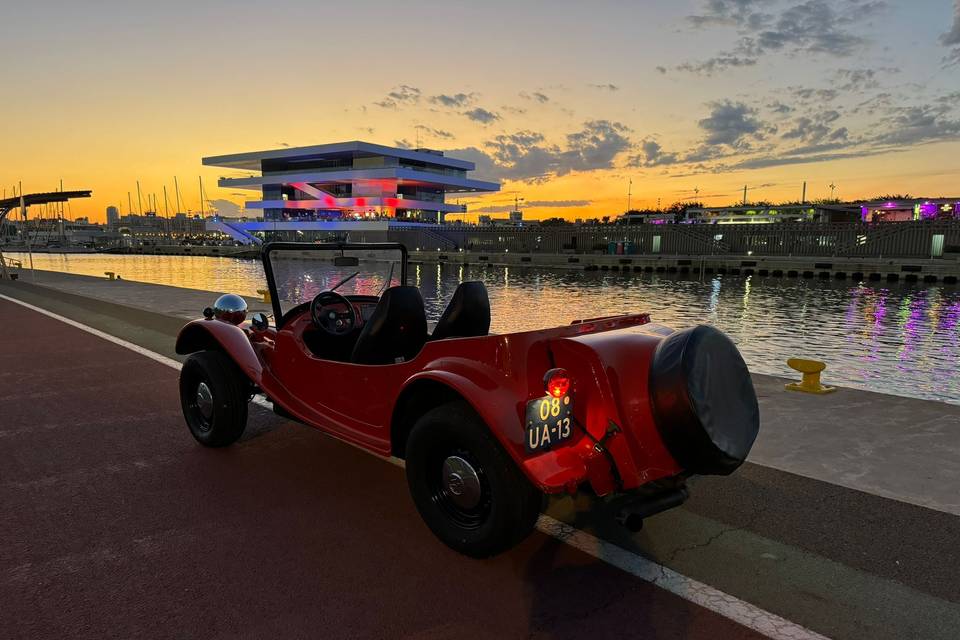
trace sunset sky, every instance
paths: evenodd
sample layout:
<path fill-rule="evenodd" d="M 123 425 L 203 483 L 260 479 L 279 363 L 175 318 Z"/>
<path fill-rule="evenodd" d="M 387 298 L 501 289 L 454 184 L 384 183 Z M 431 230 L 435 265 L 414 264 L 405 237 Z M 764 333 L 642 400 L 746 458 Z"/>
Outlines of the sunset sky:
<path fill-rule="evenodd" d="M 144 194 L 173 193 L 173 175 L 179 176 L 187 209 L 199 210 L 198 175 L 219 212 L 237 216 L 246 193 L 217 188 L 222 169 L 201 167 L 201 156 L 358 139 L 389 145 L 423 145 L 478 163 L 477 177 L 503 180 L 502 193 L 467 200 L 474 212 L 508 210 L 515 194 L 525 199 L 531 217 L 615 215 L 625 210 L 630 179 L 635 207 L 694 198 L 720 205 L 740 199 L 746 183 L 749 199 L 798 199 L 805 179 L 808 198 L 829 197 L 831 181 L 843 199 L 893 192 L 933 196 L 960 196 L 960 6 L 948 0 L 822 0 L 590 1 L 354 1 L 328 4 L 314 0 L 149 2 L 104 0 L 96 2 L 39 0 L 20 4 L 0 21 L 1 58 L 6 95 L 0 106 L 0 184 L 9 196 L 20 180 L 26 192 L 78 188 L 94 189 L 92 199 L 72 202 L 70 213 L 102 221 L 107 204 L 126 206 L 139 178 Z"/>

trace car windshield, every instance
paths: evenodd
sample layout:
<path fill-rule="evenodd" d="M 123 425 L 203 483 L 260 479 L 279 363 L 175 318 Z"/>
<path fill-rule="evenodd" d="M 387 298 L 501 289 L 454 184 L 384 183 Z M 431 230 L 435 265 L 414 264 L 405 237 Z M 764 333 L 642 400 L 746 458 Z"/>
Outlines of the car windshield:
<path fill-rule="evenodd" d="M 389 286 L 402 284 L 404 253 L 399 245 L 305 245 L 284 244 L 266 248 L 264 260 L 268 278 L 272 277 L 273 282 L 274 310 L 282 316 L 295 306 L 311 301 L 320 292 L 334 289 L 343 296 L 360 295 L 377 296 Z"/>

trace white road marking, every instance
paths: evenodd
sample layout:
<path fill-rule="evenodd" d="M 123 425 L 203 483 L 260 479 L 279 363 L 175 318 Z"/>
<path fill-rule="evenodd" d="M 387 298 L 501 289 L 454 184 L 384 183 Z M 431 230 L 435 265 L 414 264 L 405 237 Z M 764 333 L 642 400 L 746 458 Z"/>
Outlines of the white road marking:
<path fill-rule="evenodd" d="M 684 599 L 775 640 L 828 640 L 826 637 L 740 599 L 677 572 L 671 569 L 542 513 L 536 527 L 543 533 Z M 177 370 L 182 366 L 180 362 L 66 317 L 0 293 L 0 298 L 57 320 Z M 252 400 L 255 404 L 272 411 L 272 403 L 259 394 Z M 374 456 L 404 468 L 404 461 L 395 457 L 387 458 Z"/>
<path fill-rule="evenodd" d="M 74 327 L 135 352 L 141 355 L 176 369 L 180 369 L 181 363 L 173 359 L 151 351 L 140 346 L 63 316 L 20 300 L 1 294 L 0 299 L 14 303 Z"/>
<path fill-rule="evenodd" d="M 680 597 L 764 635 L 779 640 L 827 640 L 826 637 L 804 627 L 671 569 L 546 515 L 542 513 L 537 524 L 538 530 L 586 553 Z"/>

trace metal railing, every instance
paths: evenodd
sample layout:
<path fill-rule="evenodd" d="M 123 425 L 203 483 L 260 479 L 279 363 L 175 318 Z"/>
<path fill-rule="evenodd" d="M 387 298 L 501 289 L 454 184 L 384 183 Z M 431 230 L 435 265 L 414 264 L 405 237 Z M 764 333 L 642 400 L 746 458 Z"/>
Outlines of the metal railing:
<path fill-rule="evenodd" d="M 794 223 L 707 225 L 673 224 L 623 226 L 613 225 L 593 225 L 521 228 L 448 225 L 429 227 L 430 233 L 425 230 L 391 229 L 389 236 L 412 247 L 449 250 L 451 243 L 459 249 L 474 252 L 573 253 L 603 253 L 620 252 L 641 255 L 714 255 L 718 254 L 784 256 L 932 257 L 937 245 L 960 252 L 960 221 L 920 221 L 895 223 Z M 448 239 L 448 243 L 440 242 L 435 235 Z"/>

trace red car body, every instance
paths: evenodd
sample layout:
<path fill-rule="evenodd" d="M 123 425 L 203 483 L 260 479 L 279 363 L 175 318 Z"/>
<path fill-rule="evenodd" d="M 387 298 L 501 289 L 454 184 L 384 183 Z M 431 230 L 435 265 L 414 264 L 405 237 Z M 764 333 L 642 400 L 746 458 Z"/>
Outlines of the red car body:
<path fill-rule="evenodd" d="M 665 348 L 674 331 L 652 323 L 644 313 L 584 320 L 551 329 L 430 341 L 409 361 L 386 365 L 367 365 L 316 358 L 303 337 L 312 324 L 311 314 L 303 308 L 283 316 L 276 305 L 280 328 L 208 318 L 192 321 L 182 329 L 176 344 L 177 353 L 185 354 L 212 348 L 226 352 L 254 386 L 274 402 L 275 410 L 380 456 L 404 456 L 407 434 L 418 417 L 434 406 L 454 398 L 468 403 L 534 486 L 546 493 L 573 492 L 586 482 L 597 495 L 626 492 L 669 478 L 681 480 L 692 473 L 729 473 L 743 461 L 756 435 L 758 423 L 755 396 L 742 360 L 730 342 L 721 357 L 693 359 L 690 340 Z M 545 396 L 544 374 L 558 367 L 566 371 L 571 381 L 573 435 L 558 445 L 531 452 L 524 441 L 529 435 L 524 419 L 529 403 Z M 693 441 L 703 440 L 707 449 L 731 449 L 723 440 L 739 440 L 719 466 L 712 450 L 706 463 L 698 452 L 681 455 Z M 717 372 L 732 348 L 734 393 L 718 387 L 727 376 Z M 680 376 L 683 380 L 655 385 L 651 379 L 655 358 L 673 358 L 675 363 L 662 365 L 664 380 Z M 723 396 L 744 396 L 731 410 Z M 268 259 L 264 259 L 271 291 L 276 294 Z M 671 423 L 688 425 L 676 428 L 671 447 Z"/>
<path fill-rule="evenodd" d="M 255 330 L 247 322 L 240 326 L 210 318 L 192 321 L 181 331 L 176 344 L 177 353 L 190 353 L 206 347 L 211 339 L 224 349 L 263 393 L 298 420 L 381 456 L 402 455 L 403 432 L 426 401 L 454 392 L 470 404 L 532 483 L 548 494 L 573 489 L 586 480 L 598 495 L 631 489 L 684 471 L 663 445 L 657 431 L 646 378 L 654 351 L 663 338 L 663 327 L 649 324 L 648 314 L 627 315 L 583 321 L 552 329 L 428 342 L 413 361 L 384 366 L 356 364 L 319 359 L 311 354 L 302 337 L 311 320 L 304 312 L 279 329 Z M 545 395 L 544 373 L 559 366 L 571 374 L 575 418 L 586 429 L 556 448 L 530 456 L 525 449 L 524 413 L 527 402 Z M 621 429 L 606 436 L 611 421 Z M 603 449 L 614 459 L 613 467 Z"/>

